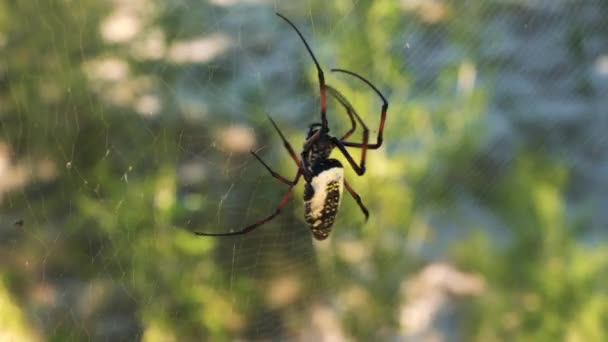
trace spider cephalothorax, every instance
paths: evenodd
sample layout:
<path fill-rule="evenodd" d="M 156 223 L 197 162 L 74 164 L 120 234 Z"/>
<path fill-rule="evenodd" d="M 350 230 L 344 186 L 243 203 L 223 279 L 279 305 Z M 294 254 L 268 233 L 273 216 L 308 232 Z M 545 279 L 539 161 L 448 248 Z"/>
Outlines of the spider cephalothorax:
<path fill-rule="evenodd" d="M 315 123 L 311 124 L 301 153 L 299 157 L 276 124 L 273 119 L 269 117 L 271 123 L 281 138 L 285 147 L 297 166 L 298 170 L 293 180 L 287 179 L 270 168 L 255 152 L 251 151 L 252 155 L 267 169 L 274 178 L 289 186 L 278 207 L 272 214 L 240 230 L 226 233 L 209 233 L 195 232 L 196 234 L 206 236 L 230 236 L 246 234 L 276 217 L 286 204 L 293 188 L 299 181 L 300 177 L 304 177 L 305 183 L 304 193 L 305 213 L 305 219 L 315 238 L 319 240 L 325 240 L 329 235 L 340 204 L 344 187 L 355 200 L 367 219 L 369 215 L 359 196 L 351 187 L 345 179 L 343 166 L 338 160 L 329 158 L 333 149 L 337 148 L 355 172 L 360 176 L 365 173 L 366 151 L 377 149 L 382 145 L 384 127 L 388 105 L 387 100 L 373 84 L 363 77 L 353 72 L 342 69 L 331 69 L 331 71 L 345 73 L 357 78 L 367 84 L 382 100 L 380 123 L 376 143 L 369 144 L 369 130 L 361 118 L 348 101 L 339 91 L 325 83 L 324 74 L 316 58 L 305 39 L 294 24 L 281 14 L 276 13 L 293 28 L 301 39 L 313 60 L 317 70 L 321 99 L 321 123 Z M 351 127 L 342 137 L 338 138 L 330 135 L 326 114 L 326 96 L 328 92 L 345 109 L 351 123 Z M 345 141 L 355 132 L 357 122 L 362 126 L 362 142 Z M 346 148 L 348 147 L 361 149 L 361 155 L 359 164 L 357 164 Z"/>
<path fill-rule="evenodd" d="M 334 145 L 331 138 L 328 134 L 329 130 L 324 130 L 321 124 L 316 123 L 311 125 L 308 133 L 306 142 L 304 144 L 301 156 L 309 171 L 312 171 L 311 167 L 320 160 L 324 160 L 328 158 L 334 148 Z"/>

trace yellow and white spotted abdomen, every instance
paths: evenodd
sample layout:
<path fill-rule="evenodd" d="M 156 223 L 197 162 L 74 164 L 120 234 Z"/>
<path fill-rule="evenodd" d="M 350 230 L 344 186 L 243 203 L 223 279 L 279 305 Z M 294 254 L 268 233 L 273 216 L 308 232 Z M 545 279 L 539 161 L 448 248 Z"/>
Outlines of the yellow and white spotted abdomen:
<path fill-rule="evenodd" d="M 305 185 L 305 192 L 304 196 L 305 206 L 305 218 L 315 238 L 322 241 L 328 237 L 336 215 L 338 211 L 344 186 L 344 172 L 341 164 L 336 160 L 331 160 L 330 167 L 321 171 L 313 177 L 310 183 Z"/>

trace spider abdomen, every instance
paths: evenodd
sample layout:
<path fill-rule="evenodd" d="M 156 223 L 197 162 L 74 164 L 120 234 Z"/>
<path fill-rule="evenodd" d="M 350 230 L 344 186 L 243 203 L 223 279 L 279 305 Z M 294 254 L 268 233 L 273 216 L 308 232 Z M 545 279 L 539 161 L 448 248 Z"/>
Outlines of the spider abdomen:
<path fill-rule="evenodd" d="M 323 240 L 328 237 L 336 215 L 340 205 L 342 192 L 344 187 L 344 173 L 342 165 L 338 160 L 332 159 L 326 159 L 319 162 L 312 167 L 312 178 L 310 182 L 305 185 L 304 199 L 305 205 L 305 219 L 311 230 L 314 237 L 318 240 Z"/>

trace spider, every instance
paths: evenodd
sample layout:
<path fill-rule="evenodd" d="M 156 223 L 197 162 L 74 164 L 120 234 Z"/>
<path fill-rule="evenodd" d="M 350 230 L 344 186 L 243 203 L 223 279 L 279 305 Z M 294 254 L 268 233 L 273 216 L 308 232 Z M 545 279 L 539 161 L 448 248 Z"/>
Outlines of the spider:
<path fill-rule="evenodd" d="M 342 69 L 331 69 L 332 72 L 344 73 L 354 77 L 366 83 L 382 100 L 380 124 L 376 140 L 373 144 L 368 143 L 369 137 L 369 130 L 359 115 L 345 97 L 336 89 L 325 83 L 324 73 L 310 47 L 304 37 L 292 22 L 280 13 L 275 13 L 294 29 L 302 41 L 311 57 L 317 69 L 321 103 L 320 114 L 321 122 L 310 124 L 302 152 L 298 156 L 273 119 L 269 115 L 268 118 L 282 140 L 283 144 L 298 168 L 295 177 L 291 180 L 272 170 L 253 150 L 249 152 L 267 169 L 271 176 L 289 186 L 276 210 L 270 215 L 254 223 L 239 230 L 223 233 L 212 233 L 194 232 L 202 236 L 233 236 L 247 234 L 278 216 L 288 201 L 292 190 L 302 176 L 305 181 L 304 195 L 305 211 L 305 219 L 315 239 L 320 240 L 326 239 L 329 235 L 340 204 L 344 187 L 355 200 L 367 220 L 369 216 L 369 212 L 362 202 L 360 197 L 346 181 L 342 164 L 336 159 L 329 158 L 330 154 L 334 148 L 338 149 L 346 159 L 354 171 L 360 176 L 366 172 L 366 151 L 380 148 L 383 142 L 383 133 L 388 106 L 388 102 L 382 94 L 371 82 L 354 72 Z M 337 100 L 345 110 L 350 120 L 351 128 L 340 138 L 330 135 L 326 113 L 326 101 L 327 93 Z M 362 142 L 345 141 L 355 132 L 357 122 L 362 126 Z M 360 161 L 358 164 L 348 151 L 347 147 L 361 149 Z"/>

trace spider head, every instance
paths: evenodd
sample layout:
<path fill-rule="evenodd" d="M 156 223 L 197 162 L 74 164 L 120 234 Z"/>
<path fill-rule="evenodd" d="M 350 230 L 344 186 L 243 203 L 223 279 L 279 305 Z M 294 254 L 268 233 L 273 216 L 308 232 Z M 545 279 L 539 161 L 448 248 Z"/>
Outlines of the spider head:
<path fill-rule="evenodd" d="M 317 133 L 317 132 L 322 131 L 322 135 L 323 133 L 327 134 L 329 132 L 329 128 L 323 129 L 323 125 L 320 123 L 314 123 L 310 125 L 309 130 L 307 134 L 307 139 L 311 138 L 311 137 Z"/>

